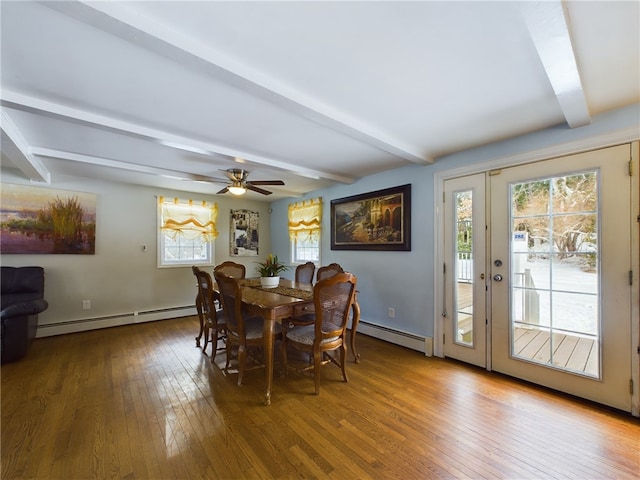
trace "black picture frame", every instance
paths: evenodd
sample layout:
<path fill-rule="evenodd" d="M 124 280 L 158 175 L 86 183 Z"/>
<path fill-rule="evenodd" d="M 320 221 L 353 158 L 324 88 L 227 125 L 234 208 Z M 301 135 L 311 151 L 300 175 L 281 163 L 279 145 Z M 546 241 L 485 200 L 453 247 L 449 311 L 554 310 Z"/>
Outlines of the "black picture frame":
<path fill-rule="evenodd" d="M 399 186 L 338 199 L 331 200 L 331 250 L 363 250 L 386 251 L 411 251 L 411 184 Z"/>

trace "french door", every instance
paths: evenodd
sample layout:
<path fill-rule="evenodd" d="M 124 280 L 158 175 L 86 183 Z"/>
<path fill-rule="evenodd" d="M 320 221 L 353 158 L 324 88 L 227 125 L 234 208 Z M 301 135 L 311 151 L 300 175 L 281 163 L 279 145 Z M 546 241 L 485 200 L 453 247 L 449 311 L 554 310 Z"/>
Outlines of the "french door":
<path fill-rule="evenodd" d="M 487 335 L 485 258 L 485 174 L 477 174 L 445 181 L 444 185 L 445 199 L 444 211 L 445 219 L 445 263 L 444 272 L 447 288 L 445 288 L 445 304 L 443 313 L 444 325 L 444 352 L 445 356 L 483 367 L 487 367 L 487 351 L 486 347 Z"/>
<path fill-rule="evenodd" d="M 629 174 L 631 154 L 630 144 L 568 156 L 451 180 L 445 181 L 445 268 L 444 355 L 477 365 L 488 365 L 493 370 L 627 411 L 631 411 L 632 314 L 632 241 L 632 178 Z M 468 242 L 466 224 L 469 219 L 472 225 L 471 258 L 465 256 Z M 471 284 L 471 307 L 466 294 L 464 280 Z M 465 278 L 460 273 L 466 265 L 471 265 L 472 273 Z"/>

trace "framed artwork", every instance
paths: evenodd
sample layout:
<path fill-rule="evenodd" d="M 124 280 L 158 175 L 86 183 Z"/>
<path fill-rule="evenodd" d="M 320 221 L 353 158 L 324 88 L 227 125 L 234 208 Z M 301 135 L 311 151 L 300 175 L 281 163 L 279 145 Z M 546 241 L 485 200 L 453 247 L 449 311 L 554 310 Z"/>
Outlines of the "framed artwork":
<path fill-rule="evenodd" d="M 230 256 L 258 256 L 259 250 L 259 212 L 255 212 L 247 210 L 231 210 L 230 225 Z"/>
<path fill-rule="evenodd" d="M 0 196 L 0 251 L 4 254 L 95 254 L 96 202 L 96 194 L 52 189 L 25 185 L 2 184 Z"/>
<path fill-rule="evenodd" d="M 396 187 L 338 199 L 331 201 L 331 250 L 358 250 L 411 251 L 411 231 L 410 227 L 411 211 L 411 184 Z"/>

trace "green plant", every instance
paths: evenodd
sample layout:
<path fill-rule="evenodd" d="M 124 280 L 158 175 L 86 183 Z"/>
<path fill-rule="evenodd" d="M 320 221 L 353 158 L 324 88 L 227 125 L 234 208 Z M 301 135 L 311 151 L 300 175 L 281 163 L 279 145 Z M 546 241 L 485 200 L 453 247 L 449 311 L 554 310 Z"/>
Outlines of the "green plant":
<path fill-rule="evenodd" d="M 279 262 L 278 257 L 273 255 L 274 254 L 269 254 L 264 262 L 258 262 L 258 271 L 261 277 L 272 277 L 279 276 L 280 273 L 289 269 L 289 266 L 286 265 Z"/>

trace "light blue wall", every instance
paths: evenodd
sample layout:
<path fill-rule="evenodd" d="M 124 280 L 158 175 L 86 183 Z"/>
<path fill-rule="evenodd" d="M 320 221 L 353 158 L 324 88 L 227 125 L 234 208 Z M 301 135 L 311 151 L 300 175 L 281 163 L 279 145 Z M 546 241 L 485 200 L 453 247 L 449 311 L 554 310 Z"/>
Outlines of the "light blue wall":
<path fill-rule="evenodd" d="M 321 264 L 336 262 L 358 276 L 358 288 L 363 321 L 421 336 L 432 337 L 434 329 L 434 275 L 435 250 L 434 225 L 436 221 L 434 199 L 434 176 L 445 171 L 522 155 L 535 157 L 536 153 L 555 146 L 599 138 L 620 131 L 634 130 L 640 139 L 640 103 L 635 105 L 594 117 L 591 125 L 574 129 L 561 126 L 439 158 L 434 165 L 426 166 L 410 166 L 366 177 L 351 185 L 341 185 L 308 193 L 304 198 L 322 197 L 324 202 L 322 228 L 324 233 L 321 245 Z M 412 183 L 412 252 L 350 251 L 331 251 L 330 246 L 330 201 L 335 199 L 401 185 Z M 291 258 L 287 227 L 287 211 L 289 203 L 300 199 L 275 201 L 271 206 L 271 243 L 273 252 L 282 258 Z M 395 319 L 389 319 L 387 315 L 389 306 L 395 308 Z"/>

